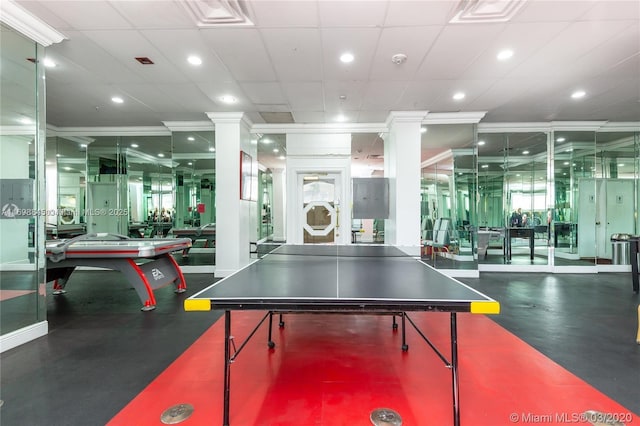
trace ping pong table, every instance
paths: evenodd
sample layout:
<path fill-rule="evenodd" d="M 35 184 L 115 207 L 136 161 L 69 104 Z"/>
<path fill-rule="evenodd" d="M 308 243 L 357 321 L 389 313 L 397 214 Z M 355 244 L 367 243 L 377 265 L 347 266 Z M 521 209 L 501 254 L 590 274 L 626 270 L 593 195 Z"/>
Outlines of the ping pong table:
<path fill-rule="evenodd" d="M 402 350 L 408 350 L 405 338 L 405 319 L 409 322 L 451 371 L 453 414 L 453 425 L 460 426 L 458 374 L 457 312 L 467 312 L 478 314 L 499 314 L 500 306 L 497 301 L 440 272 L 396 247 L 383 245 L 283 245 L 245 267 L 186 299 L 183 305 L 186 311 L 224 310 L 224 354 L 223 425 L 228 426 L 230 421 L 229 403 L 230 399 L 230 365 L 268 317 L 269 328 L 268 347 L 276 346 L 271 339 L 272 317 L 274 313 L 325 313 L 394 315 L 402 318 Z M 406 313 L 411 311 L 450 312 L 450 360 L 433 345 Z M 258 310 L 267 311 L 243 343 L 236 349 L 231 332 L 231 313 L 235 310 Z"/>
<path fill-rule="evenodd" d="M 180 228 L 173 228 L 168 232 L 176 237 L 189 238 L 194 245 L 197 240 L 205 240 L 205 247 L 214 247 L 216 238 L 216 227 L 215 222 L 198 227 Z M 189 249 L 183 250 L 183 257 L 188 257 Z"/>
<path fill-rule="evenodd" d="M 77 266 L 85 266 L 105 268 L 122 272 L 136 291 L 143 304 L 142 311 L 149 311 L 155 309 L 156 301 L 153 290 L 174 283 L 176 287 L 175 292 L 182 293 L 186 291 L 186 282 L 180 268 L 170 253 L 190 248 L 191 239 L 159 239 L 131 238 L 116 234 L 99 233 L 82 235 L 71 239 L 46 241 L 46 257 L 47 261 L 46 280 L 53 283 L 53 295 L 65 294 L 66 283 Z"/>

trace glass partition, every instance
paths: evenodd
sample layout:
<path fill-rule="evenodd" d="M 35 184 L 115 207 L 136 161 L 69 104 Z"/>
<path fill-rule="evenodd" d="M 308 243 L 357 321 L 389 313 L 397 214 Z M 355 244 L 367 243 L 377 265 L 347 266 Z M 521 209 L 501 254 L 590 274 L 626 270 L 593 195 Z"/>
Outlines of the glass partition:
<path fill-rule="evenodd" d="M 270 169 L 265 170 L 259 170 L 258 179 L 258 196 L 259 226 L 258 238 L 260 241 L 273 240 L 273 219 L 272 215 L 273 195 L 273 175 Z"/>
<path fill-rule="evenodd" d="M 44 199 L 45 188 L 44 165 L 45 150 L 44 129 L 44 67 L 39 66 L 39 60 L 44 57 L 44 49 L 6 26 L 0 25 L 0 66 L 2 70 L 0 84 L 0 291 L 0 331 L 3 351 L 19 344 L 25 335 L 35 336 L 46 334 L 46 325 L 33 327 L 28 334 L 8 334 L 39 323 L 46 319 L 44 233 L 46 217 L 55 213 L 46 210 Z"/>

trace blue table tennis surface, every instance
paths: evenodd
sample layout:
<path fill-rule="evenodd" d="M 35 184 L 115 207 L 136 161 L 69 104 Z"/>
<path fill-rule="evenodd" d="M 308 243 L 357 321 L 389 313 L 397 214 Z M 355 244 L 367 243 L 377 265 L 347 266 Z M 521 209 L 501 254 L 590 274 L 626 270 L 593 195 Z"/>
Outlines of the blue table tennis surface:
<path fill-rule="evenodd" d="M 493 314 L 499 312 L 499 303 L 491 298 L 448 276 L 419 260 L 406 254 L 397 247 L 377 245 L 283 245 L 248 266 L 202 290 L 185 301 L 185 309 L 191 311 L 218 309 L 230 310 L 253 309 L 284 310 L 320 310 L 391 311 L 395 310 L 465 312 Z"/>

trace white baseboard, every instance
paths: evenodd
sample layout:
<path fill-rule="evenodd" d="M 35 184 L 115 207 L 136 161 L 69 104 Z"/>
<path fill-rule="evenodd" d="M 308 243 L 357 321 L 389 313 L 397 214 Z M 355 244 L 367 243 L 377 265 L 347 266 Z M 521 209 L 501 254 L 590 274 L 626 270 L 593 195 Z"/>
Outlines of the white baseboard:
<path fill-rule="evenodd" d="M 43 322 L 36 323 L 6 334 L 0 336 L 0 353 L 4 352 L 23 344 L 31 341 L 48 334 L 48 321 L 41 321 Z"/>
<path fill-rule="evenodd" d="M 479 270 L 471 269 L 436 269 L 440 272 L 450 277 L 457 278 L 479 278 L 480 275 Z"/>

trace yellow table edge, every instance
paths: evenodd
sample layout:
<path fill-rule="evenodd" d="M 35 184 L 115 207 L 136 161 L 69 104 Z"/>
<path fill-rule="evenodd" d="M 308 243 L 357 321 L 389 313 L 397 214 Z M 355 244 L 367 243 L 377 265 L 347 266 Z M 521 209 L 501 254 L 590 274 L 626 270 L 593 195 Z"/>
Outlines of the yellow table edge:
<path fill-rule="evenodd" d="M 470 312 L 474 314 L 500 314 L 500 306 L 499 302 L 495 301 L 472 301 L 471 303 Z"/>
<path fill-rule="evenodd" d="M 184 302 L 184 311 L 211 311 L 211 301 L 207 299 L 186 299 Z"/>

